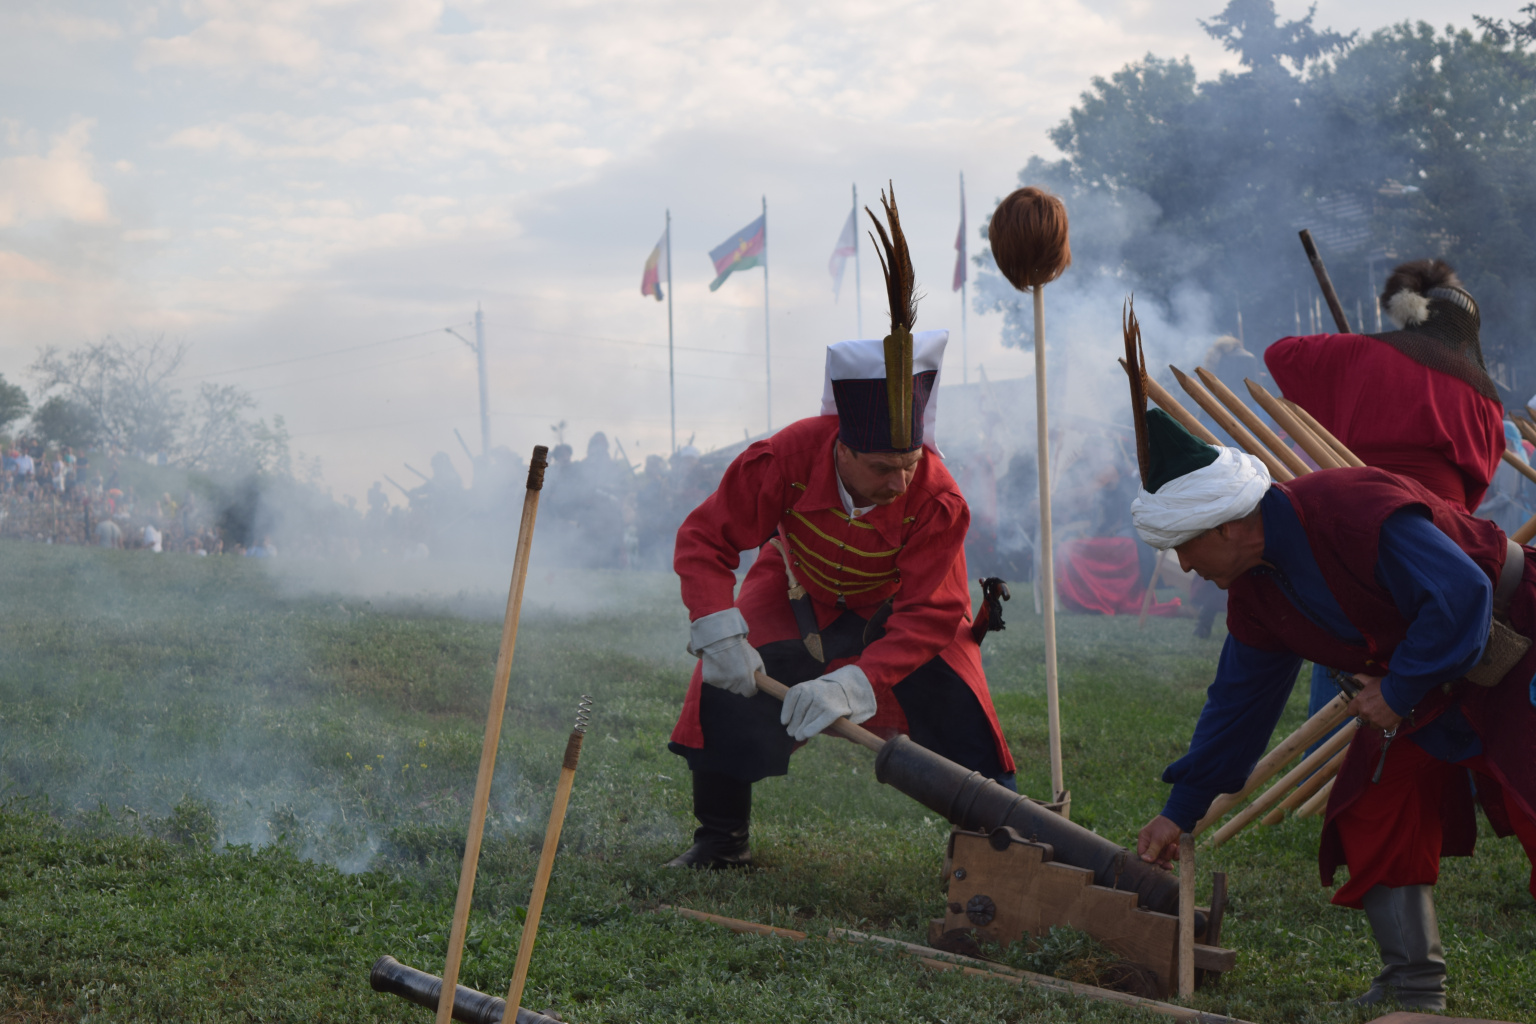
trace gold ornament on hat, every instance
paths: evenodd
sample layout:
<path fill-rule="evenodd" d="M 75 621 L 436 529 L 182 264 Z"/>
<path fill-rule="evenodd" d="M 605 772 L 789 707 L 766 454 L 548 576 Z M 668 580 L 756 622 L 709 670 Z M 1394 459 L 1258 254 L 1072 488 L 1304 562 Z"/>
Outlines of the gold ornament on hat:
<path fill-rule="evenodd" d="M 890 192 L 889 200 L 884 189 L 881 193 L 881 201 L 889 227 L 889 233 L 867 206 L 866 211 L 879 235 L 876 251 L 882 265 L 890 309 L 891 333 L 883 339 L 892 447 L 899 451 L 911 448 L 913 432 L 912 414 L 913 394 L 913 328 L 916 316 L 915 276 L 907 244 L 901 229 L 892 183 L 888 182 Z"/>

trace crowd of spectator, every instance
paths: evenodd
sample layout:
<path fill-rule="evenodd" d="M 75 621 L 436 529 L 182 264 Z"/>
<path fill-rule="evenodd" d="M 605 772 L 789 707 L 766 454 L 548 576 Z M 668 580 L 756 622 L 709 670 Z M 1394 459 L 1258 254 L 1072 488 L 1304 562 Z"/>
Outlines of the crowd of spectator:
<path fill-rule="evenodd" d="M 157 498 L 141 498 L 130 484 L 119 486 L 120 457 L 99 457 L 100 467 L 93 465 L 93 455 L 24 436 L 0 444 L 0 537 L 56 544 L 89 544 L 118 549 L 140 549 L 156 553 L 177 551 L 200 555 L 229 553 L 261 558 L 276 555 L 276 546 L 268 536 L 251 545 L 239 541 L 227 546 L 215 518 L 217 510 L 188 490 L 180 501 L 166 491 Z"/>

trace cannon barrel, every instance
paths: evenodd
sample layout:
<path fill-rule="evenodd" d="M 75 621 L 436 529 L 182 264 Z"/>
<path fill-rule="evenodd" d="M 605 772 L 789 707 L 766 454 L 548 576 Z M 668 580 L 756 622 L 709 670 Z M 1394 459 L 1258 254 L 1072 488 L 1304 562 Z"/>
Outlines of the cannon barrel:
<path fill-rule="evenodd" d="M 370 985 L 376 991 L 394 994 L 418 1005 L 436 1011 L 443 982 L 441 978 L 404 965 L 391 956 L 383 954 L 374 964 L 370 973 Z M 479 992 L 462 985 L 456 985 L 452 1018 L 465 1024 L 500 1024 L 505 1014 L 505 1000 Z M 520 1007 L 516 1015 L 516 1024 L 559 1024 L 555 1019 Z"/>
<path fill-rule="evenodd" d="M 1142 861 L 1133 853 L 979 774 L 924 748 L 901 734 L 885 742 L 876 759 L 876 778 L 918 801 L 955 825 L 971 831 L 989 832 L 1007 825 L 1027 840 L 1050 844 L 1056 861 L 1093 871 L 1095 884 L 1138 893 L 1140 907 L 1177 916 L 1179 908 L 1179 883 L 1176 876 Z"/>

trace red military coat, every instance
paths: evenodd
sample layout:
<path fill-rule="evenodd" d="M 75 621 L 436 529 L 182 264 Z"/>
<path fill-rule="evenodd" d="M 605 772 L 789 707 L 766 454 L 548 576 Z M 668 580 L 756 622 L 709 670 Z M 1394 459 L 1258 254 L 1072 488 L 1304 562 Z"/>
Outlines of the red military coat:
<path fill-rule="evenodd" d="M 1364 335 L 1326 335 L 1281 338 L 1264 352 L 1265 364 L 1285 396 L 1305 409 L 1366 464 L 1417 480 L 1437 495 L 1472 512 L 1480 505 L 1506 450 L 1501 407 L 1462 380 L 1420 364 L 1387 343 Z"/>
<path fill-rule="evenodd" d="M 891 689 L 935 656 L 941 657 L 971 688 L 989 719 L 999 759 L 1007 772 L 1015 769 L 994 710 L 981 665 L 979 647 L 971 634 L 971 602 L 963 546 L 969 519 L 968 507 L 944 464 L 930 452 L 921 459 L 909 489 L 895 501 L 854 520 L 845 513 L 838 490 L 833 450 L 838 434 L 837 416 L 805 418 L 750 446 L 728 468 L 717 490 L 687 517 L 677 536 L 674 560 L 691 620 L 737 605 L 749 625 L 749 642 L 756 646 L 801 636 L 789 604 L 784 563 L 770 540 L 776 536 L 792 558 L 795 575 L 811 596 L 819 624 L 825 628 L 847 608 L 868 619 L 889 596 L 894 601 L 883 637 L 869 644 L 857 658 L 830 661 L 827 671 L 855 662 L 864 671 L 877 696 L 877 712 L 864 727 L 886 735 L 907 731 L 906 719 Z M 672 740 L 686 747 L 704 747 L 699 717 L 701 669 L 696 666 Z M 736 596 L 734 575 L 741 551 L 761 549 Z"/>

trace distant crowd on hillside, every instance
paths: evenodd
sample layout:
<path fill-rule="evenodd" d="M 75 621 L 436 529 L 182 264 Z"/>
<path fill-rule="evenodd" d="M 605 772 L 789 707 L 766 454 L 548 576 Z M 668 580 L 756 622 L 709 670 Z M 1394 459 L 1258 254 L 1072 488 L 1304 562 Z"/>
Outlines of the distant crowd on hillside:
<path fill-rule="evenodd" d="M 90 453 L 76 454 L 70 446 L 49 445 L 24 435 L 0 447 L 0 537 L 36 541 L 51 544 L 92 544 L 105 547 L 203 555 L 228 553 L 253 557 L 275 556 L 277 547 L 268 536 L 248 544 L 244 538 L 228 546 L 213 517 L 215 510 L 189 490 L 179 501 L 166 491 L 157 498 L 141 498 L 130 484 L 119 485 L 119 457 L 103 457 L 101 470 L 94 467 Z"/>

